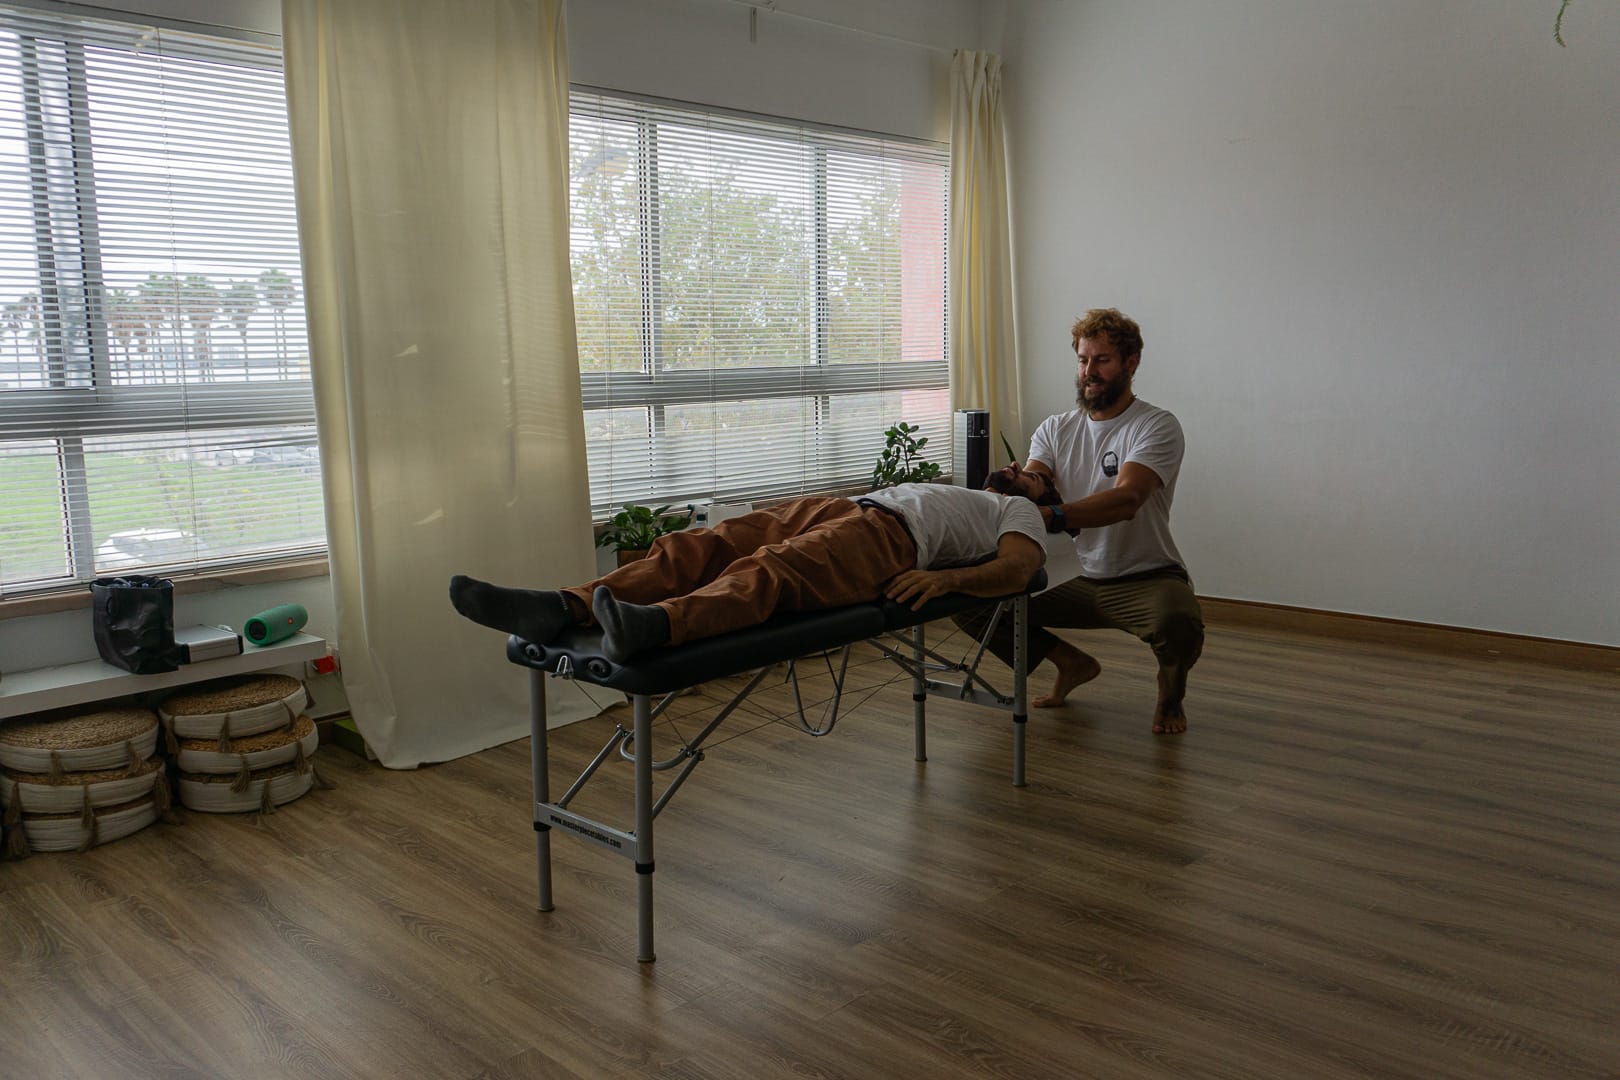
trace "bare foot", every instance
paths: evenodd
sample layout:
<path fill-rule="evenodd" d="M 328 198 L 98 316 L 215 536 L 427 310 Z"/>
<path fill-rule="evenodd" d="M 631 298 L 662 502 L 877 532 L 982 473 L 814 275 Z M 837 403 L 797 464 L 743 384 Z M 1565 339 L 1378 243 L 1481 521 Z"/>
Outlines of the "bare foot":
<path fill-rule="evenodd" d="M 1152 731 L 1156 734 L 1177 734 L 1185 732 L 1187 725 L 1184 709 L 1179 705 L 1167 706 L 1161 703 L 1157 706 L 1153 721 Z"/>
<path fill-rule="evenodd" d="M 1159 696 L 1153 721 L 1152 730 L 1154 734 L 1179 734 L 1185 732 L 1187 723 L 1183 707 L 1179 701 L 1173 704 L 1167 704 L 1165 700 L 1170 686 L 1170 676 L 1168 670 L 1161 666 L 1157 674 L 1157 679 Z"/>
<path fill-rule="evenodd" d="M 1066 642 L 1061 642 L 1046 656 L 1058 670 L 1051 693 L 1034 699 L 1029 703 L 1035 708 L 1053 708 L 1061 706 L 1069 693 L 1077 687 L 1096 678 L 1101 672 L 1101 664 L 1093 657 Z"/>

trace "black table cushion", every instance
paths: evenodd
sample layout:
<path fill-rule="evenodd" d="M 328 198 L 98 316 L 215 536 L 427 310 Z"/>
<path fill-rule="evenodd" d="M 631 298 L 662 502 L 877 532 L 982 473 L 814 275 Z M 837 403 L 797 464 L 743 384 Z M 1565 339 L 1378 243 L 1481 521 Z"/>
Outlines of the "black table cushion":
<path fill-rule="evenodd" d="M 566 658 L 574 678 L 627 693 L 662 694 L 813 653 L 831 649 L 945 617 L 1006 598 L 984 598 L 957 594 L 936 598 L 918 611 L 884 600 L 812 612 L 781 614 L 758 626 L 693 641 L 683 645 L 647 650 L 621 665 L 610 660 L 601 652 L 601 631 L 595 627 L 573 629 L 544 646 L 511 635 L 507 643 L 507 658 L 517 664 L 556 673 L 561 659 Z M 1034 576 L 1024 593 L 1036 593 L 1046 586 L 1044 569 Z"/>

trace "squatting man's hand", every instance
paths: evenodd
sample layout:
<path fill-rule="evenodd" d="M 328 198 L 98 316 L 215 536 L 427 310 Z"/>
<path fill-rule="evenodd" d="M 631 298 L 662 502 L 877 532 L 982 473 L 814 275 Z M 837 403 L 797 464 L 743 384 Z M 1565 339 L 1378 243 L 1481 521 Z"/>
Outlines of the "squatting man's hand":
<path fill-rule="evenodd" d="M 918 610 L 931 600 L 955 591 L 952 587 L 949 572 L 914 569 L 897 574 L 885 587 L 885 595 L 896 603 L 909 604 L 912 610 Z"/>

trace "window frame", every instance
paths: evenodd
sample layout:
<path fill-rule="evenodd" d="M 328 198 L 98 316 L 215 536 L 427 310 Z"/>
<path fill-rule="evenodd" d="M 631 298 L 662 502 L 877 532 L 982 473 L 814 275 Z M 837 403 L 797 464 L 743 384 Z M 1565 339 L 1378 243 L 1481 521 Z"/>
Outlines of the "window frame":
<path fill-rule="evenodd" d="M 940 356 L 934 360 L 898 362 L 831 362 L 828 343 L 831 314 L 828 143 L 815 144 L 811 181 L 814 230 L 812 329 L 808 362 L 799 365 L 687 368 L 666 365 L 662 343 L 662 295 L 654 248 L 658 242 L 658 119 L 644 114 L 634 118 L 639 159 L 637 240 L 641 267 L 641 370 L 579 371 L 583 412 L 647 407 L 653 441 L 663 436 L 667 407 L 721 401 L 793 398 L 814 401 L 818 427 L 828 423 L 834 397 L 871 392 L 879 384 L 883 391 L 950 391 L 948 202 L 950 186 L 948 145 L 936 141 L 816 123 L 575 83 L 570 86 L 569 114 L 600 115 L 590 108 L 576 108 L 581 99 L 600 98 L 690 115 L 695 122 L 704 117 L 728 118 L 779 129 L 775 137 L 790 142 L 790 132 L 861 140 L 873 145 L 911 145 L 927 151 L 919 156 L 942 167 L 940 235 Z M 761 496 L 746 489 L 713 491 L 714 499 L 744 501 Z M 599 503 L 592 491 L 593 515 L 599 523 L 612 514 L 614 503 Z M 655 489 L 672 467 L 661 457 L 651 478 Z"/>
<path fill-rule="evenodd" d="M 31 19 L 30 4 L 12 4 L 21 19 L 4 27 L 18 42 L 20 84 L 30 175 L 56 177 L 63 168 L 47 161 L 40 42 L 61 50 L 67 59 L 64 83 L 66 110 L 57 126 L 66 127 L 74 161 L 71 184 L 31 182 L 27 191 L 34 229 L 32 253 L 39 275 L 40 348 L 50 386 L 0 391 L 0 444 L 42 440 L 55 443 L 64 528 L 66 575 L 0 584 L 0 602 L 9 606 L 77 591 L 96 577 L 97 552 L 85 449 L 87 440 L 166 432 L 313 426 L 316 421 L 312 377 L 307 363 L 301 377 L 289 377 L 296 367 L 274 380 L 188 381 L 137 384 L 118 381 L 108 318 L 110 287 L 102 266 L 95 143 L 90 129 L 87 41 L 66 30 L 59 35 L 48 33 L 48 18 Z M 61 13 L 64 29 L 80 16 L 97 26 L 97 46 L 137 51 L 152 27 L 174 30 L 182 36 L 165 42 L 168 55 L 218 64 L 221 56 L 187 38 L 188 34 L 254 47 L 232 55 L 231 63 L 281 71 L 280 39 L 259 33 L 100 10 L 71 9 Z M 168 576 L 232 576 L 278 565 L 324 570 L 328 548 L 323 529 L 322 542 L 121 568 L 114 573 L 161 573 Z"/>

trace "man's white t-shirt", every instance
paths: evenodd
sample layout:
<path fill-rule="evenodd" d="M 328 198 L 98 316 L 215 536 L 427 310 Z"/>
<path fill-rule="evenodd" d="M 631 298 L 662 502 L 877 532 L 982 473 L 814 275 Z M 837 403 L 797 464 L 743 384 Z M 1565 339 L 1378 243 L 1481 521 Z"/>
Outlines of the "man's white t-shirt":
<path fill-rule="evenodd" d="M 967 565 L 997 553 L 1001 535 L 1017 532 L 1042 545 L 1045 533 L 1043 518 L 1034 503 L 1025 498 L 945 484 L 905 484 L 878 490 L 858 498 L 874 501 L 899 513 L 906 523 L 917 546 L 917 568 L 936 569 Z"/>
<path fill-rule="evenodd" d="M 1162 483 L 1139 509 L 1133 519 L 1098 528 L 1082 528 L 1074 541 L 1084 577 L 1106 579 L 1172 566 L 1185 566 L 1170 534 L 1169 519 L 1177 479 L 1184 452 L 1184 433 L 1174 415 L 1137 398 L 1117 417 L 1097 422 L 1079 409 L 1047 418 L 1032 436 L 1029 459 L 1050 467 L 1064 502 L 1072 502 L 1114 487 L 1121 465 L 1134 461 L 1155 471 Z"/>

